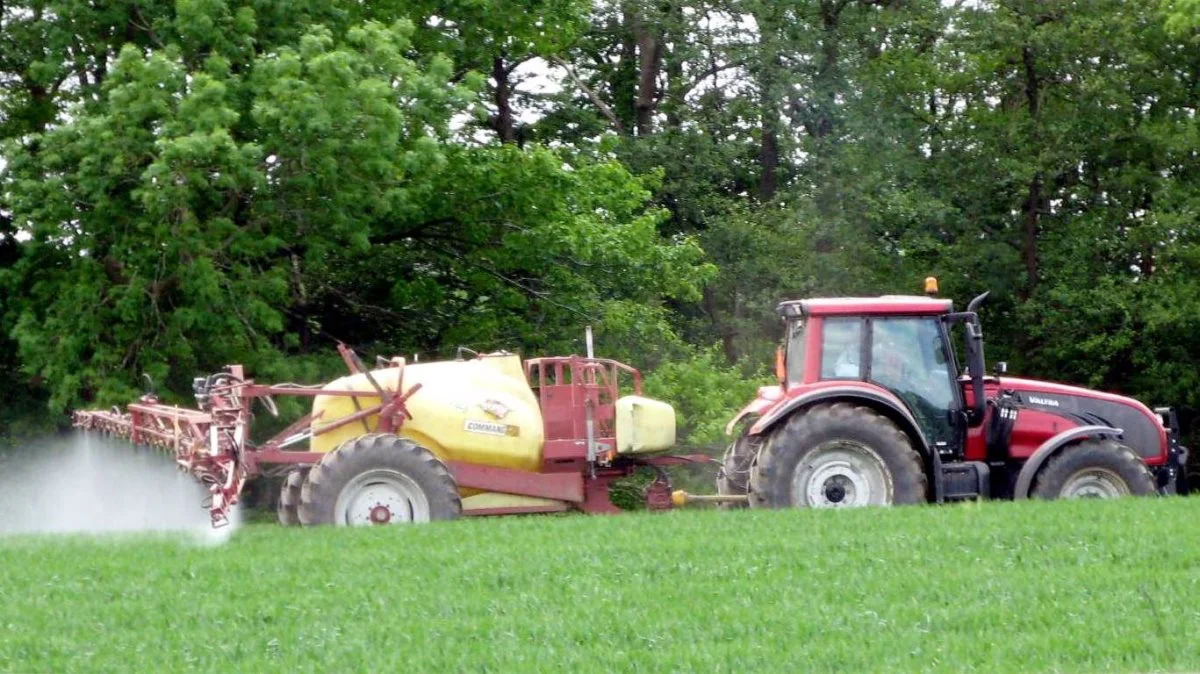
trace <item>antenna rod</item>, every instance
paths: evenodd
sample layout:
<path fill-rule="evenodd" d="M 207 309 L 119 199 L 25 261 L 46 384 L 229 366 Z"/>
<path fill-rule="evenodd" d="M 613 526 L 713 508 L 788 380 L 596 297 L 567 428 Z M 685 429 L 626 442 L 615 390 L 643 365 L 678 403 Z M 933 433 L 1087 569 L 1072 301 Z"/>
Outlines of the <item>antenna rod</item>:
<path fill-rule="evenodd" d="M 595 438 L 595 431 L 594 408 L 597 399 L 587 393 L 585 388 L 585 399 L 586 439 L 587 443 L 586 450 L 587 459 L 591 473 L 594 477 L 595 471 L 595 462 L 597 458 L 597 444 Z M 589 360 L 594 358 L 592 327 L 588 324 L 585 328 L 586 355 Z M 584 378 L 587 383 L 595 383 L 595 373 L 590 368 L 585 370 Z"/>

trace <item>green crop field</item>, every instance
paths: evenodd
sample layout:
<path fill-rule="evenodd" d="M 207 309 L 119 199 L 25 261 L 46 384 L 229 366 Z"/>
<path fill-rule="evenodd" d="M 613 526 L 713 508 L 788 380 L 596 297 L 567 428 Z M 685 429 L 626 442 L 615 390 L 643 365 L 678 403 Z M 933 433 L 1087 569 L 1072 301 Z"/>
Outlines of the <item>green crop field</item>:
<path fill-rule="evenodd" d="M 536 671 L 822 672 L 913 671 L 992 672 L 1200 670 L 1200 498 L 1110 502 L 1018 503 L 831 512 L 701 512 L 476 520 L 407 528 L 302 530 L 263 525 L 244 527 L 224 546 L 206 547 L 158 537 L 107 539 L 17 537 L 0 540 L 0 671 L 411 672 Z"/>

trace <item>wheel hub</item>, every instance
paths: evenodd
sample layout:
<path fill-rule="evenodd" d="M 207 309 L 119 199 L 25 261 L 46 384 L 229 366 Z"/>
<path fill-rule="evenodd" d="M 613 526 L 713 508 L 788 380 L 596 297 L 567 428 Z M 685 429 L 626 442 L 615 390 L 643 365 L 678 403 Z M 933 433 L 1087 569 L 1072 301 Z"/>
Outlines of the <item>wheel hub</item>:
<path fill-rule="evenodd" d="M 890 504 L 892 500 L 892 485 L 890 473 L 880 457 L 872 449 L 858 443 L 835 441 L 819 447 L 808 454 L 795 469 L 793 484 L 793 504 L 811 507 L 833 507 L 838 508 Z"/>
<path fill-rule="evenodd" d="M 370 511 L 369 518 L 372 524 L 379 525 L 387 524 L 391 521 L 392 517 L 391 511 L 388 507 L 381 504 L 376 504 Z"/>
<path fill-rule="evenodd" d="M 430 520 L 430 504 L 424 492 L 413 479 L 401 472 L 389 469 L 368 470 L 350 480 L 338 496 L 334 512 L 334 523 L 344 526 L 392 525 L 413 522 L 425 522 Z"/>
<path fill-rule="evenodd" d="M 1064 485 L 1061 494 L 1062 498 L 1098 498 L 1105 499 L 1125 496 L 1130 493 L 1125 481 L 1110 471 L 1099 468 L 1091 468 L 1077 472 L 1069 478 Z"/>
<path fill-rule="evenodd" d="M 833 477 L 826 481 L 824 493 L 826 499 L 832 503 L 840 503 L 847 497 L 847 482 L 843 475 Z M 851 491 L 854 487 L 850 485 Z"/>

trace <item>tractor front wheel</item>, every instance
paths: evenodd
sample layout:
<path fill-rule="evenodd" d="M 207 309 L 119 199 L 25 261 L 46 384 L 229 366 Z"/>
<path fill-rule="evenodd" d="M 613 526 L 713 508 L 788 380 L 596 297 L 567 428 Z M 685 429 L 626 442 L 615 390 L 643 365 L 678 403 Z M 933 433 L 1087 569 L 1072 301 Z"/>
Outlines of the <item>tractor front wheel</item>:
<path fill-rule="evenodd" d="M 834 403 L 816 406 L 795 416 L 774 432 L 750 473 L 751 505 L 772 508 L 795 507 L 845 507 L 923 503 L 927 501 L 927 480 L 919 454 L 914 450 L 908 437 L 895 423 L 872 409 L 847 403 Z"/>
<path fill-rule="evenodd" d="M 455 519 L 461 514 L 461 501 L 455 480 L 445 465 L 431 452 L 408 439 L 389 434 L 368 434 L 348 441 L 312 468 L 301 490 L 298 518 L 305 525 L 333 524 L 339 526 L 384 525 Z"/>
<path fill-rule="evenodd" d="M 1154 478 L 1145 464 L 1131 449 L 1112 440 L 1089 440 L 1067 448 L 1053 457 L 1038 474 L 1031 492 L 1032 496 L 1045 499 L 1074 498 L 1113 498 L 1150 495 L 1156 492 Z"/>

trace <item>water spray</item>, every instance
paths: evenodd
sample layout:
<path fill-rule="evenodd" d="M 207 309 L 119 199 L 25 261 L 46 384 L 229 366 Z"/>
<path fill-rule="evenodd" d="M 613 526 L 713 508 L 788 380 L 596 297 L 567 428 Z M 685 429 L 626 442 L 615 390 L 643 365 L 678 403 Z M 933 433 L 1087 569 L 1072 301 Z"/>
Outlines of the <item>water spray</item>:
<path fill-rule="evenodd" d="M 109 534 L 142 532 L 181 533 L 201 543 L 218 543 L 228 540 L 235 526 L 212 529 L 208 511 L 200 505 L 206 490 L 194 478 L 179 470 L 169 456 L 150 448 L 138 448 L 93 434 L 76 432 L 24 445 L 0 455 L 0 535 L 57 533 L 62 534 Z"/>

